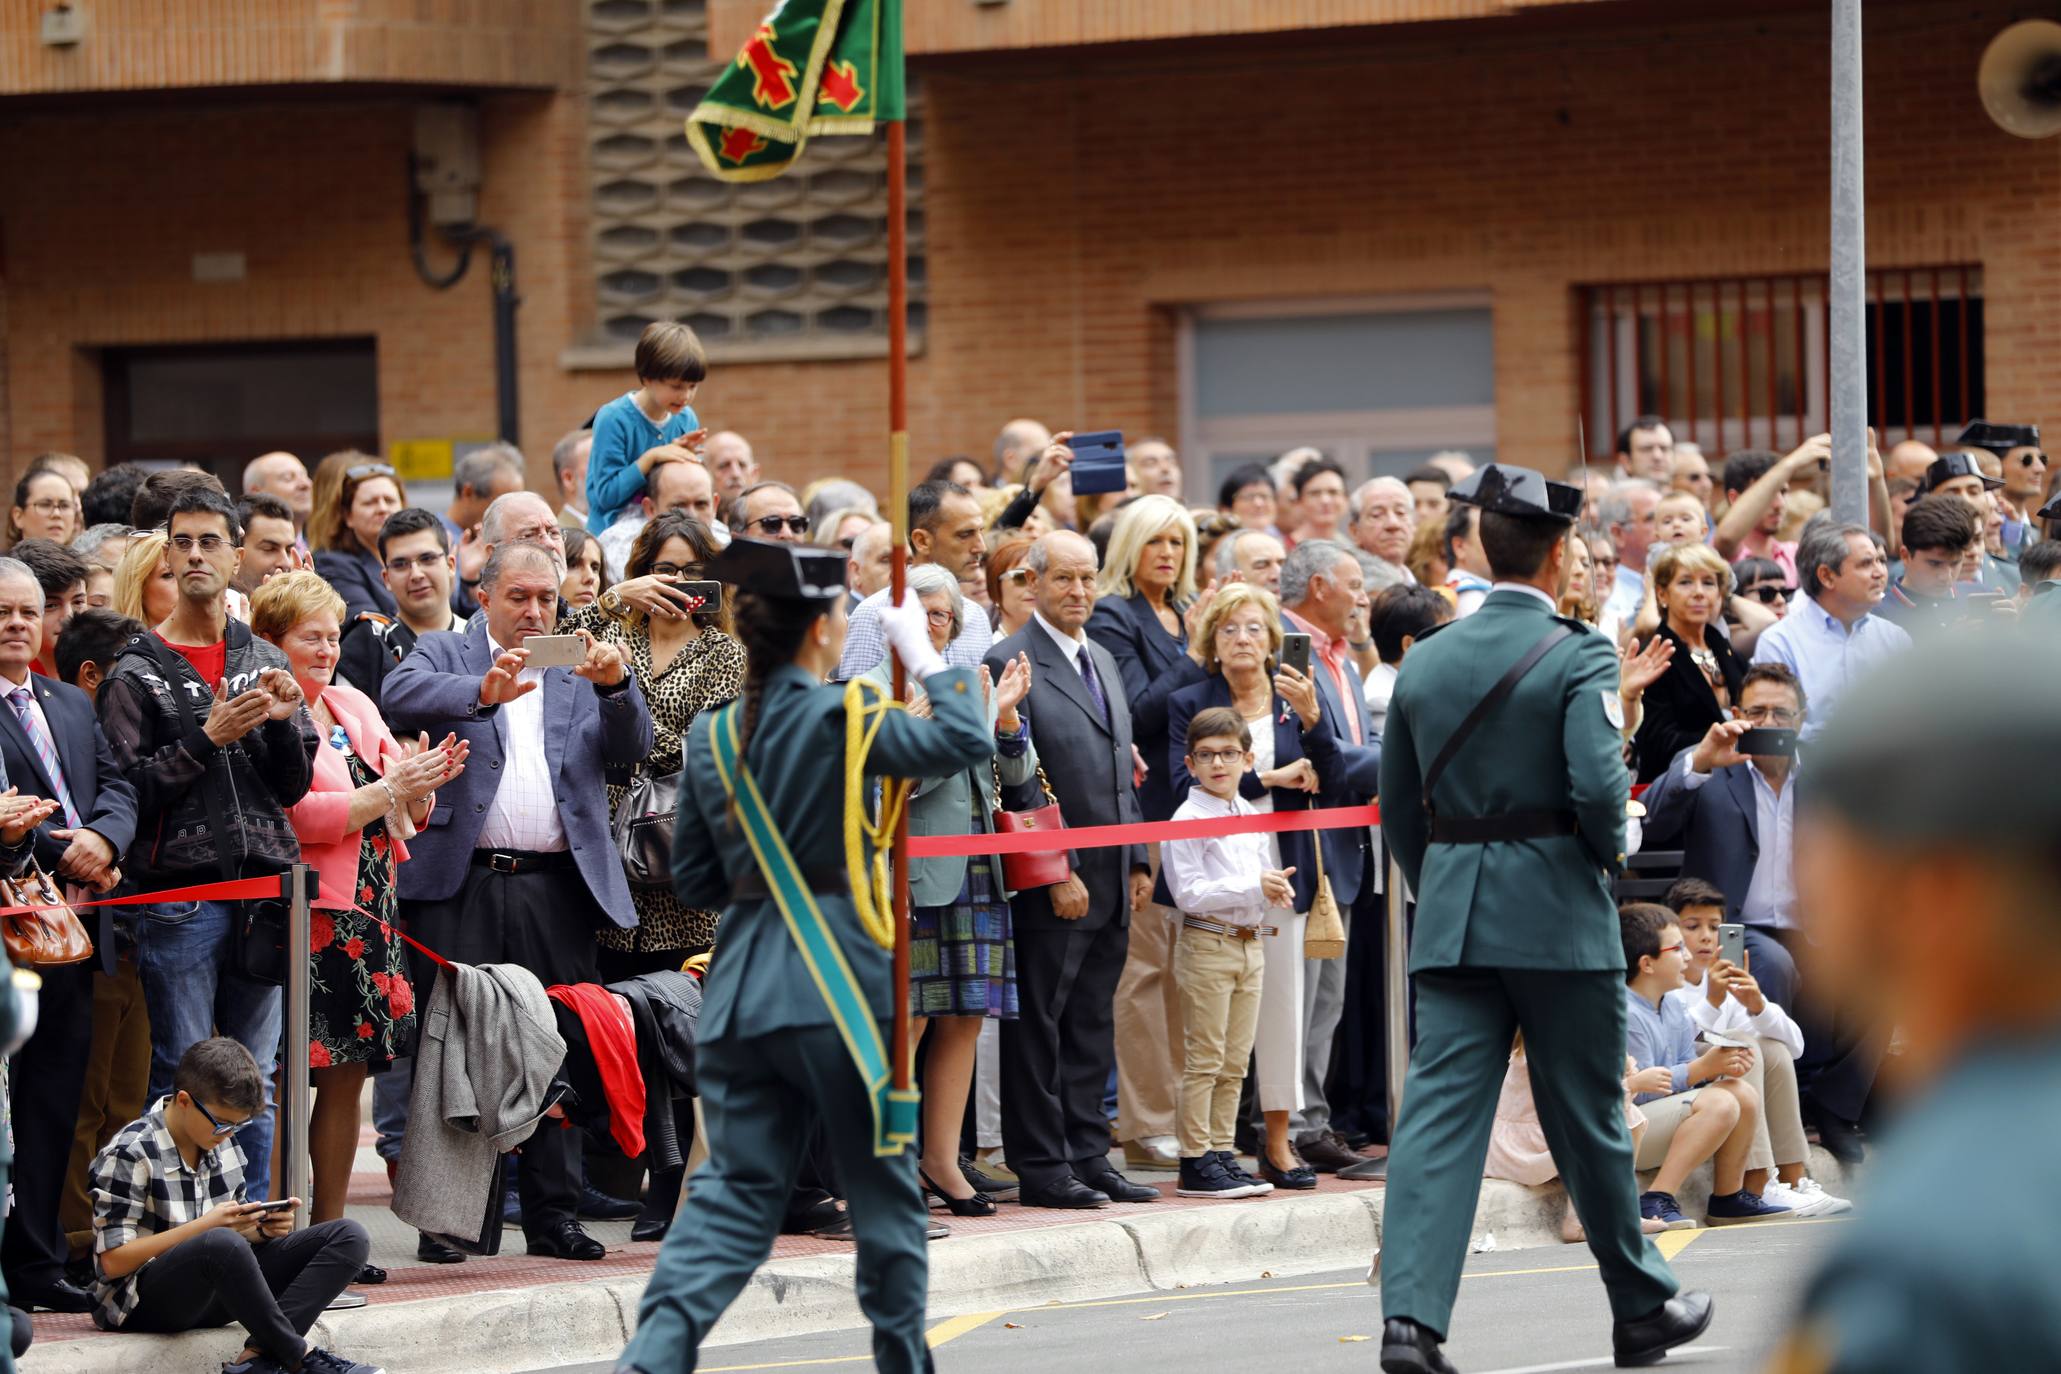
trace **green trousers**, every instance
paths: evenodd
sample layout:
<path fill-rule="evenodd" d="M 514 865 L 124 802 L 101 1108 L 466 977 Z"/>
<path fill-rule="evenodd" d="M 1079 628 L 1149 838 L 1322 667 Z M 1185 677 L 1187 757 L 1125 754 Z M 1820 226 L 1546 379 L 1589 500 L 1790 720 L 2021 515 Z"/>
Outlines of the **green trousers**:
<path fill-rule="evenodd" d="M 1468 1246 L 1496 1105 L 1517 1029 L 1522 1029 L 1539 1121 L 1600 1268 L 1616 1319 L 1645 1317 L 1679 1291 L 1671 1270 L 1641 1231 L 1633 1155 L 1623 1109 L 1626 1044 L 1625 982 L 1621 973 L 1451 968 L 1415 975 L 1418 1032 L 1388 1171 L 1380 1269 L 1384 1313 L 1447 1334 Z"/>
<path fill-rule="evenodd" d="M 690 1181 L 688 1202 L 668 1233 L 639 1308 L 638 1326 L 617 1368 L 651 1374 L 684 1374 L 695 1369 L 699 1346 L 759 1265 L 769 1256 L 812 1127 L 821 1119 L 846 1197 L 856 1237 L 856 1291 L 860 1307 L 874 1327 L 874 1365 L 887 1374 L 912 1374 L 932 1368 L 924 1327 L 927 1293 L 926 1211 L 911 1155 L 875 1156 L 871 1108 L 851 1058 L 834 1027 L 794 1028 L 743 1039 L 727 1037 L 698 1045 L 697 1073 L 710 1156 Z"/>

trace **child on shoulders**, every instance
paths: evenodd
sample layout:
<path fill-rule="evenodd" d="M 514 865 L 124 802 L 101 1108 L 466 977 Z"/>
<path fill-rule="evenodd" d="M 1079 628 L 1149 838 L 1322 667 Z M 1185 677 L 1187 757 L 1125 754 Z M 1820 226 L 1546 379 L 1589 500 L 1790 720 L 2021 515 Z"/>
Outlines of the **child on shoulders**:
<path fill-rule="evenodd" d="M 634 390 L 601 407 L 595 414 L 587 478 L 588 531 L 597 535 L 606 530 L 633 502 L 646 494 L 650 470 L 668 456 L 658 452 L 674 445 L 696 450 L 706 434 L 691 404 L 708 370 L 705 350 L 692 328 L 662 320 L 646 326 L 636 346 L 634 363 L 638 385 Z"/>

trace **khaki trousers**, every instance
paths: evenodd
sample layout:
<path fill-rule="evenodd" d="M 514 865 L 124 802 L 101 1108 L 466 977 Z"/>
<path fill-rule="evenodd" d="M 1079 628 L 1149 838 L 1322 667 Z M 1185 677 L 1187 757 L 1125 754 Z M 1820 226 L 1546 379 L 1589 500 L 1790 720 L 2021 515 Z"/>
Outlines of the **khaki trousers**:
<path fill-rule="evenodd" d="M 1118 1086 L 1118 1138 L 1126 1142 L 1174 1134 L 1180 1047 L 1182 1043 L 1181 998 L 1173 976 L 1172 959 L 1180 916 L 1174 909 L 1153 904 L 1132 916 L 1126 958 L 1114 998 L 1114 1032 Z M 1159 872 L 1158 845 L 1149 848 L 1154 882 Z"/>
<path fill-rule="evenodd" d="M 141 983 L 133 956 L 124 954 L 113 977 L 96 969 L 93 975 L 92 1026 L 88 1066 L 60 1204 L 60 1219 L 74 1257 L 92 1253 L 92 1204 L 87 1185 L 91 1161 L 113 1135 L 145 1112 L 150 1062 L 150 1027 Z"/>
<path fill-rule="evenodd" d="M 1185 927 L 1179 933 L 1173 957 L 1173 974 L 1180 995 L 1184 1045 L 1177 1132 L 1182 1159 L 1193 1159 L 1216 1150 L 1233 1151 L 1237 1109 L 1258 1020 L 1264 974 L 1263 939 L 1243 940 Z"/>
<path fill-rule="evenodd" d="M 1761 1098 L 1761 1110 L 1754 1140 L 1744 1165 L 1748 1170 L 1773 1169 L 1779 1165 L 1806 1162 L 1809 1147 L 1800 1115 L 1799 1093 L 1794 1060 L 1786 1044 L 1763 1037 L 1756 1037 L 1753 1067 L 1745 1077 Z"/>

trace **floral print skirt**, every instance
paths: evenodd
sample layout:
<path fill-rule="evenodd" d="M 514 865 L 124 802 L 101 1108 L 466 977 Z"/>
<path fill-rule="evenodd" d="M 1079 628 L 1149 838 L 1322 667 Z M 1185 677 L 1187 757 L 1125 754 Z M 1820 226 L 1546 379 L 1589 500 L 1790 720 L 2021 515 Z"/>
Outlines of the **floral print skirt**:
<path fill-rule="evenodd" d="M 383 817 L 368 824 L 361 833 L 358 888 L 353 901 L 364 912 L 316 910 L 310 915 L 310 1068 L 367 1061 L 376 1073 L 413 1047 L 417 1017 L 413 989 L 406 975 L 403 943 L 378 923 L 396 926 L 398 903 L 392 847 Z M 377 776 L 352 752 L 348 760 L 355 786 L 367 786 Z"/>

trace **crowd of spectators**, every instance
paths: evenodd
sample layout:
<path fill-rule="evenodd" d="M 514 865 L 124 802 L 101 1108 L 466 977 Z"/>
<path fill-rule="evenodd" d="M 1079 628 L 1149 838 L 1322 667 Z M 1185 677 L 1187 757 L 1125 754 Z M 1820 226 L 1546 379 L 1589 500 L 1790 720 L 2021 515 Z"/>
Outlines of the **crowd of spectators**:
<path fill-rule="evenodd" d="M 524 455 L 503 443 L 461 457 L 445 511 L 412 506 L 399 472 L 367 453 L 253 458 L 234 496 L 203 471 L 105 470 L 46 454 L 16 484 L 0 571 L 0 762 L 6 768 L 0 858 L 54 874 L 73 894 L 163 891 L 312 865 L 333 902 L 313 922 L 307 1064 L 281 1064 L 281 992 L 247 903 L 170 900 L 93 918 L 94 962 L 46 970 L 43 1025 L 10 1066 L 16 1185 L 1 1258 L 14 1300 L 136 1330 L 236 1319 L 251 1333 L 245 1368 L 353 1368 L 302 1337 L 345 1284 L 384 1279 L 344 1211 L 366 1079 L 400 1212 L 429 1219 L 465 1202 L 409 1168 L 411 1124 L 449 1088 L 411 1075 L 440 968 L 399 933 L 464 966 L 507 965 L 573 988 L 721 963 L 722 914 L 625 874 L 623 812 L 678 773 L 693 722 L 741 693 L 752 634 L 704 570 L 734 537 L 826 545 L 847 556 L 847 627 L 834 678 L 890 681 L 883 625 L 894 537 L 873 493 L 843 478 L 798 488 L 767 474 L 742 434 L 707 431 L 692 407 L 708 366 L 690 331 L 657 325 L 637 347 L 637 385 L 553 447 L 549 492 L 526 490 Z M 1815 995 L 1800 964 L 1811 934 L 1793 879 L 1792 808 L 1812 737 L 1852 685 L 1917 637 L 2004 615 L 2054 616 L 2061 566 L 2048 464 L 2031 427 L 1976 423 L 1944 454 L 1910 439 L 1869 457 L 1869 521 L 1846 525 L 1824 512 L 1830 441 L 1708 459 L 1649 415 L 1618 438 L 1615 474 L 1593 473 L 1559 610 L 1618 648 L 1627 782 L 1644 783 L 1642 845 L 1682 853 L 1667 903 L 1623 908 L 1630 1035 L 1626 1088 L 1652 1229 L 1690 1224 L 1675 1195 L 1693 1168 L 1713 1164 L 1712 1224 L 1844 1209 L 1808 1176 L 1807 1139 L 1856 1160 L 1889 1028 Z M 1360 805 L 1375 800 L 1386 710 L 1413 643 L 1477 609 L 1493 586 L 1460 453 L 1361 483 L 1316 449 L 1228 473 L 1205 506 L 1164 440 L 1134 440 L 1121 493 L 1076 495 L 1068 433 L 1016 418 L 999 430 L 991 460 L 944 458 L 907 497 L 908 584 L 947 663 L 984 672 L 993 762 L 913 789 L 911 829 L 935 836 L 993 832 L 1000 812 L 1055 806 L 1068 827 Z M 1062 881 L 1015 891 L 995 858 L 913 861 L 911 1008 L 924 1046 L 922 1183 L 955 1216 L 991 1215 L 999 1202 L 1074 1210 L 1160 1195 L 1117 1169 L 1178 1168 L 1182 1194 L 1233 1198 L 1371 1175 L 1389 1130 L 1380 837 L 1365 826 L 1076 851 Z M 638 1240 L 663 1236 L 685 1173 L 677 1158 L 641 1169 L 607 1132 L 538 1129 L 490 1200 L 535 1254 L 599 1259 L 581 1218 L 635 1216 Z M 251 1207 L 282 1192 L 271 1144 L 284 1075 L 312 1074 L 310 1229 Z M 1490 1167 L 1532 1183 L 1551 1176 L 1516 1048 Z M 839 1235 L 835 1180 L 808 1166 L 789 1223 Z M 1304 935 L 1319 904 L 1336 904 L 1346 955 L 1306 959 Z M 463 1262 L 453 1230 L 421 1221 L 418 1260 Z M 578 641 L 555 667 L 530 664 L 533 636 Z"/>

